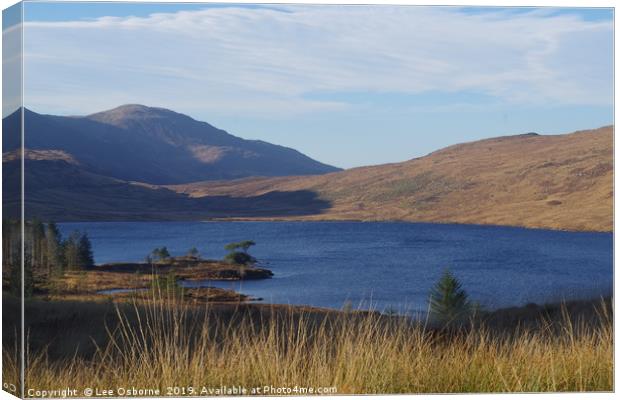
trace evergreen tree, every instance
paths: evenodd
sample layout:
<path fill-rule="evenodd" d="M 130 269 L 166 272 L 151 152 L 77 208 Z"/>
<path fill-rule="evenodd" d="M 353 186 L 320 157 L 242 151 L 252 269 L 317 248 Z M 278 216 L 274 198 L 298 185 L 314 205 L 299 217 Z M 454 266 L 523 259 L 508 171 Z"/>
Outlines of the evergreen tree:
<path fill-rule="evenodd" d="M 462 289 L 461 284 L 458 280 L 449 270 L 445 270 L 440 279 L 431 291 L 430 300 L 430 310 L 432 315 L 438 320 L 447 323 L 460 320 L 468 315 L 471 309 L 471 305 L 468 299 L 467 293 Z"/>
<path fill-rule="evenodd" d="M 75 270 L 80 268 L 79 259 L 79 246 L 80 236 L 79 232 L 75 231 L 71 233 L 67 239 L 63 241 L 62 246 L 62 251 L 65 264 L 66 268 L 70 270 Z"/>
<path fill-rule="evenodd" d="M 46 264 L 48 275 L 57 274 L 61 274 L 63 271 L 63 264 L 61 246 L 62 241 L 60 232 L 56 224 L 52 222 L 47 224 L 46 233 L 46 250 L 47 254 L 46 259 Z"/>
<path fill-rule="evenodd" d="M 196 247 L 192 247 L 188 252 L 187 255 L 190 257 L 195 258 L 199 258 L 200 256 L 200 254 L 197 248 Z"/>
<path fill-rule="evenodd" d="M 160 249 L 160 258 L 163 262 L 171 257 L 171 255 L 168 250 L 165 246 Z"/>
<path fill-rule="evenodd" d="M 31 224 L 30 232 L 31 232 L 32 259 L 31 261 L 33 268 L 38 269 L 43 269 L 46 267 L 46 263 L 45 259 L 46 255 L 45 246 L 46 248 L 45 231 L 45 227 L 43 223 L 38 219 L 34 219 Z"/>
<path fill-rule="evenodd" d="M 247 265 L 254 264 L 258 261 L 254 257 L 249 254 L 248 253 L 249 248 L 255 244 L 255 242 L 250 240 L 246 240 L 246 241 L 230 243 L 225 246 L 225 249 L 230 252 L 225 256 L 224 260 L 232 264 Z M 243 251 L 238 251 L 240 249 Z"/>
<path fill-rule="evenodd" d="M 92 250 L 92 246 L 90 241 L 86 233 L 81 235 L 77 245 L 78 247 L 78 264 L 81 268 L 85 268 L 92 267 L 94 264 L 93 254 Z"/>
<path fill-rule="evenodd" d="M 250 240 L 246 240 L 239 242 L 235 242 L 225 245 L 225 249 L 232 252 L 238 250 L 236 249 L 240 249 L 244 252 L 247 253 L 250 247 L 255 245 L 256 244 L 254 241 Z"/>
<path fill-rule="evenodd" d="M 91 267 L 94 265 L 92 246 L 87 234 L 83 234 L 78 231 L 74 231 L 62 244 L 62 251 L 65 264 L 68 270 L 76 270 Z"/>
<path fill-rule="evenodd" d="M 169 252 L 165 246 L 163 247 L 154 249 L 151 254 L 152 255 L 152 259 L 161 262 L 166 260 L 170 258 L 171 256 Z"/>

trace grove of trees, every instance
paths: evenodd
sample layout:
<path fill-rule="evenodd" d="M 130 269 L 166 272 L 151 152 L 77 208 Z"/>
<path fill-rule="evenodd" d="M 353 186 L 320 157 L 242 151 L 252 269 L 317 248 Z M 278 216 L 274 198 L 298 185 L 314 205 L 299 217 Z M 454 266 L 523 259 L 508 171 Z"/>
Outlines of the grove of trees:
<path fill-rule="evenodd" d="M 6 281 L 11 292 L 16 295 L 21 295 L 21 282 L 23 278 L 25 297 L 31 296 L 34 290 L 34 284 L 35 278 L 44 280 L 71 270 L 80 270 L 94 265 L 92 246 L 87 234 L 77 231 L 71 233 L 67 238 L 63 239 L 59 229 L 54 222 L 44 223 L 38 220 L 26 221 L 24 225 L 23 237 L 24 267 L 22 277 L 21 262 L 21 249 L 22 233 L 21 220 L 3 220 L 3 265 Z"/>

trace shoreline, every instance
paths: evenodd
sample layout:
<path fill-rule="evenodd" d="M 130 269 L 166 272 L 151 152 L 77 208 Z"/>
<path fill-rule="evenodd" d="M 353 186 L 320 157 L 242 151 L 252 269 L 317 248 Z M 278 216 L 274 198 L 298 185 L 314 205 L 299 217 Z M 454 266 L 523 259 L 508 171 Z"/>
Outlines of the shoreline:
<path fill-rule="evenodd" d="M 88 223 L 198 223 L 245 222 L 250 223 L 263 222 L 282 223 L 280 222 L 309 223 L 391 223 L 413 224 L 436 225 L 450 225 L 467 226 L 489 228 L 507 228 L 561 232 L 574 233 L 590 233 L 613 234 L 614 230 L 607 230 L 573 229 L 541 226 L 525 225 L 506 225 L 487 223 L 469 223 L 450 221 L 432 221 L 418 220 L 388 219 L 346 218 L 341 219 L 333 218 L 315 218 L 312 216 L 308 218 L 301 217 L 222 217 L 186 219 L 133 219 L 111 220 L 67 220 L 58 222 L 59 224 Z"/>
<path fill-rule="evenodd" d="M 214 218 L 197 221 L 206 223 L 211 222 L 288 222 L 311 223 L 322 223 L 329 222 L 340 223 L 344 222 L 355 223 L 394 223 L 413 224 L 436 225 L 452 225 L 496 228 L 510 228 L 532 230 L 542 230 L 573 233 L 613 233 L 613 230 L 574 230 L 562 228 L 554 228 L 523 225 L 508 225 L 477 223 L 465 223 L 449 221 L 404 220 L 384 219 L 290 219 L 286 217 L 268 218 L 270 217 L 260 218 L 246 218 L 242 217 L 236 218 Z M 146 222 L 189 222 L 187 221 L 143 221 Z M 126 221 L 129 222 L 141 222 L 139 221 Z"/>
<path fill-rule="evenodd" d="M 75 271 L 68 271 L 46 282 L 39 285 L 33 297 L 45 301 L 65 300 L 84 301 L 121 301 L 142 300 L 154 297 L 154 291 L 180 296 L 186 300 L 199 303 L 217 302 L 230 303 L 239 303 L 256 300 L 257 298 L 229 289 L 220 288 L 209 285 L 193 287 L 184 287 L 178 282 L 226 281 L 269 279 L 274 273 L 264 268 L 231 264 L 215 260 L 190 259 L 180 257 L 159 263 L 111 263 L 98 265 L 85 270 Z"/>
<path fill-rule="evenodd" d="M 523 305 L 503 307 L 492 310 L 483 310 L 476 314 L 469 320 L 462 323 L 463 327 L 468 325 L 473 328 L 477 324 L 482 324 L 490 328 L 500 328 L 510 331 L 523 328 L 531 324 L 543 324 L 546 319 L 553 320 L 570 316 L 584 324 L 599 317 L 598 312 L 604 308 L 609 308 L 608 312 L 613 313 L 612 307 L 614 300 L 613 295 L 539 303 L 528 303 Z M 282 315 L 335 317 L 342 318 L 349 316 L 358 317 L 373 316 L 386 321 L 395 320 L 407 321 L 434 329 L 440 327 L 430 320 L 404 314 L 390 314 L 370 309 L 355 309 L 347 310 L 307 305 L 298 305 L 271 303 L 258 303 L 245 300 L 196 302 L 186 298 L 178 298 L 178 301 L 164 295 L 162 307 L 185 307 L 192 312 L 202 313 L 206 312 L 229 317 L 237 313 L 257 313 L 261 315 Z M 26 301 L 26 307 L 61 308 L 71 305 L 70 308 L 101 309 L 110 307 L 117 308 L 149 307 L 153 304 L 153 297 L 129 296 L 122 296 L 111 303 L 108 296 L 84 298 L 69 296 L 51 299 L 36 296 Z M 5 311 L 11 310 L 7 303 L 20 300 L 9 293 L 4 293 Z M 108 315 L 95 313 L 88 316 L 93 317 Z"/>

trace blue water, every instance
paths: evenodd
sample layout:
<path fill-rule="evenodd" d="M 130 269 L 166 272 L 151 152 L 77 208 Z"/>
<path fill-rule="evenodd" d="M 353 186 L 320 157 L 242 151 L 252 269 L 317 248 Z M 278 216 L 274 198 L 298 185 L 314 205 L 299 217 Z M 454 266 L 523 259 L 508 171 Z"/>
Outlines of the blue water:
<path fill-rule="evenodd" d="M 457 276 L 472 299 L 489 308 L 594 296 L 611 293 L 613 270 L 613 241 L 611 233 L 582 233 L 489 226 L 404 223 L 336 222 L 116 222 L 94 223 L 60 223 L 64 235 L 75 229 L 87 232 L 92 242 L 96 262 L 142 261 L 154 247 L 167 246 L 172 255 L 183 255 L 192 247 L 199 248 L 203 257 L 218 259 L 225 255 L 224 245 L 233 241 L 254 240 L 257 244 L 250 252 L 275 273 L 274 279 L 242 282 L 201 282 L 197 284 L 234 289 L 269 303 L 300 304 L 337 308 L 350 304 L 354 308 L 393 309 L 400 312 L 426 311 L 429 291 L 446 267 Z"/>

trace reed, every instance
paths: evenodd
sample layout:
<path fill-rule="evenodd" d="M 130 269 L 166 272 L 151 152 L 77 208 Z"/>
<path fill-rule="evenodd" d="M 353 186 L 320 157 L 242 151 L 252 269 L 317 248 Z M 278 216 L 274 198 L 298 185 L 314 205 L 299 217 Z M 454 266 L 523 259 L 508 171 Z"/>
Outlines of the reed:
<path fill-rule="evenodd" d="M 334 388 L 339 393 L 377 394 L 394 393 L 604 391 L 613 391 L 613 320 L 610 309 L 602 303 L 595 322 L 579 322 L 564 313 L 559 321 L 543 321 L 537 329 L 515 328 L 507 334 L 475 323 L 462 328 L 445 331 L 432 329 L 404 318 L 354 313 L 337 313 L 330 318 L 318 318 L 298 310 L 268 315 L 258 321 L 240 313 L 226 320 L 213 318 L 214 311 L 208 306 L 198 311 L 173 294 L 153 290 L 153 297 L 147 302 L 136 303 L 130 311 L 117 309 L 118 324 L 107 328 L 109 341 L 89 358 L 70 356 L 62 360 L 50 360 L 43 351 L 27 355 L 26 388 L 49 389 L 62 387 L 83 388 L 113 388 L 124 387 L 159 388 L 164 395 L 168 387 L 192 387 L 182 394 L 199 394 L 204 387 L 241 386 L 248 389 L 265 386 L 299 388 Z M 5 374 L 17 373 L 14 354 L 5 351 Z"/>

